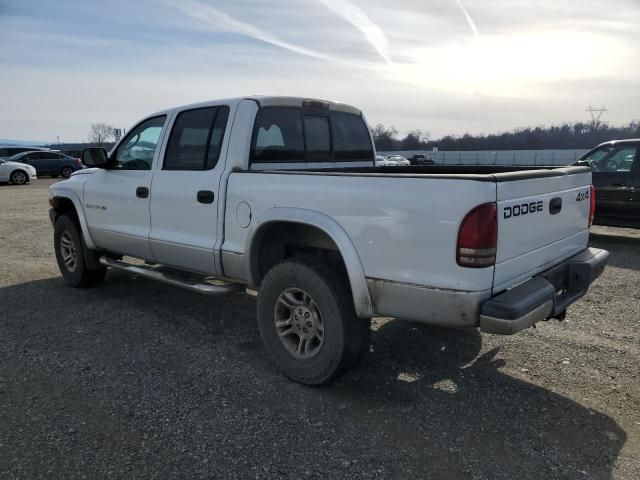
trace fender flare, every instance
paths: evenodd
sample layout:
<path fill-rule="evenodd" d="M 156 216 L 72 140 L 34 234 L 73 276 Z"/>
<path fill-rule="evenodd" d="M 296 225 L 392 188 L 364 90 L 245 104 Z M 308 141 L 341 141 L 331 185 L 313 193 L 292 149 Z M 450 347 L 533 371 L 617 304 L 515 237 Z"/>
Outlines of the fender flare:
<path fill-rule="evenodd" d="M 320 229 L 334 241 L 343 259 L 347 272 L 352 293 L 355 310 L 359 317 L 366 318 L 373 316 L 373 307 L 363 267 L 355 247 L 348 235 L 339 223 L 324 213 L 308 209 L 289 207 L 275 207 L 264 212 L 253 221 L 247 235 L 245 252 L 248 254 L 245 262 L 246 274 L 252 285 L 258 285 L 259 281 L 258 262 L 257 252 L 264 233 L 269 225 L 278 222 L 299 223 Z"/>
<path fill-rule="evenodd" d="M 80 225 L 84 241 L 87 248 L 91 250 L 96 250 L 97 248 L 90 235 L 84 211 L 80 199 L 75 191 L 68 189 L 56 188 L 51 190 L 51 199 L 55 202 L 55 198 L 64 198 L 69 200 L 73 203 Z"/>

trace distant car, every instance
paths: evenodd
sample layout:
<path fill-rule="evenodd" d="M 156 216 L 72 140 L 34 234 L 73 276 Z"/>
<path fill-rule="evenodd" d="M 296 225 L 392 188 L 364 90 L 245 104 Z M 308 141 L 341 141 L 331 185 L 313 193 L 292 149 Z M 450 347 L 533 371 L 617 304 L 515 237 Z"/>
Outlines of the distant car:
<path fill-rule="evenodd" d="M 387 157 L 388 162 L 389 161 L 393 161 L 397 162 L 398 166 L 408 166 L 411 164 L 409 160 L 403 156 L 401 155 L 391 155 Z"/>
<path fill-rule="evenodd" d="M 412 157 L 410 161 L 411 165 L 435 165 L 435 163 L 431 156 L 427 154 L 417 154 Z"/>
<path fill-rule="evenodd" d="M 398 162 L 393 160 L 391 160 L 383 156 L 377 155 L 376 158 L 375 162 L 376 166 L 380 167 L 397 166 L 398 166 Z"/>
<path fill-rule="evenodd" d="M 640 228 L 640 139 L 630 139 L 603 143 L 586 154 L 576 163 L 581 164 L 588 164 L 592 169 L 592 181 L 596 191 L 595 224 L 618 227 L 627 227 Z"/>
<path fill-rule="evenodd" d="M 18 146 L 6 145 L 2 145 L 0 148 L 0 159 L 7 159 L 17 154 L 30 151 L 48 151 L 49 149 L 38 147 Z"/>
<path fill-rule="evenodd" d="M 22 185 L 36 179 L 36 169 L 28 165 L 11 161 L 0 159 L 0 182 L 10 182 L 16 185 Z"/>
<path fill-rule="evenodd" d="M 82 150 L 60 150 L 59 153 L 74 158 L 78 158 L 79 160 L 82 156 Z"/>
<path fill-rule="evenodd" d="M 23 163 L 30 165 L 36 169 L 38 176 L 48 175 L 53 177 L 62 176 L 68 179 L 74 171 L 84 168 L 80 160 L 81 159 L 69 157 L 60 153 L 49 151 L 30 151 L 17 154 L 10 158 L 11 161 Z"/>

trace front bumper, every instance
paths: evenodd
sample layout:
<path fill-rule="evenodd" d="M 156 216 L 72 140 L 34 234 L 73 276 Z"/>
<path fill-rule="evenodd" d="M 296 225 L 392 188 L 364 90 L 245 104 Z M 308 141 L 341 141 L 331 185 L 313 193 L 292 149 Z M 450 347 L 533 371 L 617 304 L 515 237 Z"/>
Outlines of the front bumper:
<path fill-rule="evenodd" d="M 480 328 L 483 332 L 499 334 L 512 334 L 529 327 L 537 322 L 562 315 L 566 311 L 567 307 L 586 294 L 590 285 L 603 271 L 609 257 L 609 251 L 593 248 L 588 248 L 577 255 L 509 290 L 488 300 L 482 305 L 480 319 Z"/>

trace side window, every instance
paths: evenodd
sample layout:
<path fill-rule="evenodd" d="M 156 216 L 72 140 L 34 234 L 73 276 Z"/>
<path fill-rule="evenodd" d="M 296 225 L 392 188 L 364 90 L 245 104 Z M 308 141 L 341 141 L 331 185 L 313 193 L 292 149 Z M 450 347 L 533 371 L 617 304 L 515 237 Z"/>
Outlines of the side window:
<path fill-rule="evenodd" d="M 154 155 L 166 117 L 162 115 L 144 121 L 132 129 L 122 142 L 113 156 L 110 165 L 110 169 L 129 170 L 150 170 L 152 165 Z"/>
<path fill-rule="evenodd" d="M 329 120 L 327 117 L 319 116 L 304 116 L 304 129 L 307 159 L 310 160 L 330 160 L 331 150 L 331 146 Z"/>
<path fill-rule="evenodd" d="M 177 117 L 172 129 L 164 161 L 163 170 L 206 170 L 214 168 L 218 161 L 220 154 L 229 111 L 227 106 L 194 109 L 182 112 Z"/>
<path fill-rule="evenodd" d="M 302 161 L 305 157 L 301 111 L 297 108 L 279 107 L 264 107 L 258 112 L 254 127 L 251 154 L 251 160 L 255 162 L 284 161 Z"/>
<path fill-rule="evenodd" d="M 605 147 L 601 150 L 595 152 L 586 159 L 591 161 L 594 172 L 631 172 L 638 151 L 638 147 L 634 145 L 623 145 L 621 146 Z"/>
<path fill-rule="evenodd" d="M 373 149 L 369 131 L 362 117 L 358 115 L 344 112 L 331 112 L 331 130 L 333 135 L 334 153 L 336 161 L 361 160 L 373 160 Z"/>

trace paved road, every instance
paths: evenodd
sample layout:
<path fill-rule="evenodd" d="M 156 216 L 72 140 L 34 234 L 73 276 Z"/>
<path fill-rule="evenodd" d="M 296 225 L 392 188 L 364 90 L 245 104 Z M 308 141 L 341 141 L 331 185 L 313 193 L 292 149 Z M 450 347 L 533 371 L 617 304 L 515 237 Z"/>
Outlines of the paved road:
<path fill-rule="evenodd" d="M 253 299 L 242 295 L 225 298 L 208 298 L 111 271 L 102 287 L 83 291 L 68 289 L 60 279 L 52 252 L 46 188 L 53 180 L 40 180 L 26 187 L 0 186 L 0 478 L 270 478 L 599 479 L 603 478 L 640 479 L 640 235 L 633 231 L 597 228 L 592 244 L 612 250 L 611 265 L 584 300 L 570 310 L 566 322 L 548 322 L 513 337 L 481 336 L 475 332 L 449 331 L 396 320 L 375 319 L 371 352 L 357 369 L 326 388 L 309 388 L 287 381 L 270 364 L 257 336 Z"/>

